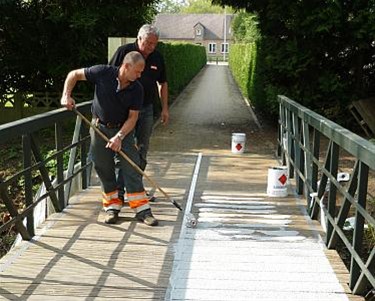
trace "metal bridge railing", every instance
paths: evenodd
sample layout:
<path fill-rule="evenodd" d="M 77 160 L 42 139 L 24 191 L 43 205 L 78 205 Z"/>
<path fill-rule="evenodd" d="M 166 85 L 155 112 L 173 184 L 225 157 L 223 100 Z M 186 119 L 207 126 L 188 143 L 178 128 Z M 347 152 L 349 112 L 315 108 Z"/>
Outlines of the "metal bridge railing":
<path fill-rule="evenodd" d="M 74 121 L 75 114 L 65 109 L 59 109 L 5 124 L 0 126 L 0 141 L 2 145 L 20 142 L 22 146 L 21 160 L 23 160 L 23 166 L 21 170 L 5 179 L 0 179 L 0 198 L 5 205 L 10 215 L 10 220 L 0 226 L 0 234 L 15 224 L 17 230 L 24 240 L 30 240 L 35 234 L 34 212 L 39 203 L 48 198 L 50 199 L 56 212 L 60 212 L 67 206 L 71 191 L 72 180 L 81 175 L 81 185 L 83 189 L 88 188 L 90 176 L 88 171 L 92 164 L 87 158 L 89 139 L 88 130 L 82 126 L 82 119 L 77 117 L 71 143 L 64 146 L 63 135 L 63 125 L 68 121 Z M 46 144 L 39 133 L 43 130 L 54 127 L 55 148 L 46 159 L 42 154 L 41 148 Z M 23 190 L 20 194 L 24 196 L 25 209 L 19 210 L 14 203 L 11 196 L 12 188 L 22 182 Z M 47 192 L 38 196 L 33 190 L 33 182 L 36 177 L 41 178 Z M 56 160 L 56 175 L 54 181 L 46 165 L 52 160 Z M 77 105 L 77 109 L 83 113 L 90 113 L 91 102 L 85 102 Z M 64 172 L 64 154 L 69 152 L 69 161 Z M 26 218 L 26 227 L 24 222 Z"/>
<path fill-rule="evenodd" d="M 369 199 L 368 188 L 369 176 L 374 177 L 375 165 L 375 145 L 344 128 L 284 96 L 278 96 L 279 108 L 278 154 L 289 171 L 289 177 L 295 179 L 296 193 L 305 195 L 309 214 L 313 219 L 317 219 L 320 211 L 324 212 L 326 227 L 326 244 L 329 249 L 335 248 L 339 239 L 345 245 L 351 256 L 349 286 L 354 294 L 362 294 L 370 287 L 375 287 L 374 273 L 375 269 L 375 250 L 373 246 L 367 259 L 363 260 L 363 246 L 364 232 L 366 228 L 375 229 L 375 219 L 366 206 Z M 355 219 L 352 239 L 347 237 L 343 230 L 345 221 L 352 214 Z M 350 181 L 345 185 L 337 179 L 339 168 L 349 169 Z M 348 158 L 355 163 L 348 168 Z"/>

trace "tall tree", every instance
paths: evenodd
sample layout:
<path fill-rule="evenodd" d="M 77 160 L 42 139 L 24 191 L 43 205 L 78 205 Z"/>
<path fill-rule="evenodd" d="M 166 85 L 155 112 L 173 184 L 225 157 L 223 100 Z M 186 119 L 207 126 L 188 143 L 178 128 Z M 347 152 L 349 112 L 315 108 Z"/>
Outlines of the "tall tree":
<path fill-rule="evenodd" d="M 235 42 L 240 43 L 251 43 L 257 41 L 260 37 L 258 26 L 259 22 L 257 16 L 254 14 L 247 13 L 243 10 L 239 11 L 233 20 L 231 25 Z"/>
<path fill-rule="evenodd" d="M 0 86 L 0 94 L 7 93 L 17 90 L 28 91 L 60 91 L 67 72 L 71 69 L 106 62 L 107 40 L 108 36 L 134 36 L 141 25 L 151 21 L 156 12 L 154 8 L 157 0 L 96 0 L 84 1 L 74 0 L 70 1 L 58 0 L 32 0 L 28 1 L 20 0 L 0 1 L 0 67 L 1 71 Z"/>
<path fill-rule="evenodd" d="M 213 4 L 229 5 L 237 9 L 245 9 L 249 12 L 257 13 L 262 38 L 260 46 L 264 60 L 262 71 L 265 77 L 265 92 L 268 98 L 274 98 L 277 93 L 281 92 L 313 108 L 325 110 L 326 115 L 338 111 L 343 112 L 349 101 L 375 95 L 375 0 L 326 0 L 322 1 L 300 0 L 287 0 L 283 1 L 273 0 L 252 1 L 230 0 L 213 0 Z"/>
<path fill-rule="evenodd" d="M 187 0 L 185 6 L 182 7 L 180 11 L 182 13 L 200 14 L 205 13 L 213 13 L 220 14 L 224 13 L 225 9 L 224 6 L 214 5 L 211 2 L 211 0 Z M 227 13 L 231 13 L 231 9 L 227 9 Z"/>
<path fill-rule="evenodd" d="M 185 5 L 185 1 L 183 0 L 180 1 L 176 0 L 163 0 L 159 2 L 157 6 L 157 9 L 159 13 L 178 13 L 180 12 L 182 7 Z"/>

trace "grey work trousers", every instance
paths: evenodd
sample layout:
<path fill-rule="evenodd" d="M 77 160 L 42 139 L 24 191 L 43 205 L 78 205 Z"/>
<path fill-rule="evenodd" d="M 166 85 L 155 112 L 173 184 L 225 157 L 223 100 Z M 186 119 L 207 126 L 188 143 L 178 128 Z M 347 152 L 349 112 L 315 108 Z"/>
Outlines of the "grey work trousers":
<path fill-rule="evenodd" d="M 119 162 L 123 174 L 126 179 L 125 184 L 126 191 L 129 193 L 135 193 L 144 191 L 142 176 L 123 158 L 117 153 L 106 147 L 107 142 L 102 138 L 90 127 L 92 161 L 93 160 L 95 169 L 100 179 L 103 193 L 109 193 L 115 191 L 118 189 L 116 178 L 115 168 L 116 162 Z M 140 158 L 138 151 L 135 146 L 134 131 L 132 131 L 122 140 L 122 150 L 133 162 L 139 166 Z M 103 125 L 99 124 L 97 126 L 100 131 L 110 139 L 119 131 L 119 128 L 114 129 L 110 129 Z M 92 121 L 93 125 L 95 126 L 95 121 Z"/>
<path fill-rule="evenodd" d="M 149 145 L 150 138 L 152 134 L 154 121 L 153 114 L 153 106 L 154 105 L 150 104 L 145 106 L 141 109 L 135 129 L 135 137 L 138 148 L 139 149 L 140 161 L 139 167 L 144 171 L 146 169 L 147 161 L 147 156 Z M 127 179 L 119 165 L 120 164 L 115 164 L 118 169 L 118 176 L 117 181 L 119 189 L 119 194 L 123 196 L 125 192 L 126 184 Z"/>

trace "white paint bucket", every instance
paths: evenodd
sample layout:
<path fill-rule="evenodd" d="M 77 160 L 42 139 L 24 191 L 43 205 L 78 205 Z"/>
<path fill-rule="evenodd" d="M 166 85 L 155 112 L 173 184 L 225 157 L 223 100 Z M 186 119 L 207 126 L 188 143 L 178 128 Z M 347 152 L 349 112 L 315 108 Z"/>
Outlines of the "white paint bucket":
<path fill-rule="evenodd" d="M 232 138 L 231 149 L 232 153 L 237 154 L 241 154 L 244 152 L 245 148 L 246 134 L 244 133 L 232 133 Z"/>
<path fill-rule="evenodd" d="M 272 167 L 268 169 L 268 176 L 267 195 L 271 197 L 286 197 L 288 194 L 287 188 L 288 178 L 288 168 L 285 166 L 279 166 L 275 167 Z"/>

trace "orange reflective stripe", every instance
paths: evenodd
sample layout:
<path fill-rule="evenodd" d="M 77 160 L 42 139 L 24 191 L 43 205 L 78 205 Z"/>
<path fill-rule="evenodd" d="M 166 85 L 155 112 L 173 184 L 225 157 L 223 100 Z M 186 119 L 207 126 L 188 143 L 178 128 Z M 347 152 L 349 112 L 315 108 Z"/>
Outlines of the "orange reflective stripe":
<path fill-rule="evenodd" d="M 107 200 L 103 198 L 102 202 L 104 207 L 107 207 L 113 205 L 121 205 L 122 207 L 123 201 L 121 199 L 117 198 L 109 200 Z"/>
<path fill-rule="evenodd" d="M 145 199 L 141 200 L 129 201 L 129 205 L 131 209 L 137 208 L 150 203 L 149 202 L 147 199 Z"/>
<path fill-rule="evenodd" d="M 127 196 L 130 208 L 134 209 L 135 208 L 148 204 L 148 200 L 145 191 L 141 191 L 143 192 L 128 193 Z"/>
<path fill-rule="evenodd" d="M 107 193 L 102 192 L 103 198 L 107 200 L 116 199 L 118 198 L 118 192 L 116 189 L 115 191 Z"/>
<path fill-rule="evenodd" d="M 136 200 L 148 199 L 147 198 L 145 191 L 141 191 L 143 192 L 127 193 L 127 197 L 129 201 Z"/>

